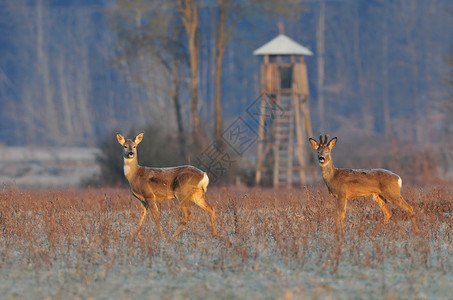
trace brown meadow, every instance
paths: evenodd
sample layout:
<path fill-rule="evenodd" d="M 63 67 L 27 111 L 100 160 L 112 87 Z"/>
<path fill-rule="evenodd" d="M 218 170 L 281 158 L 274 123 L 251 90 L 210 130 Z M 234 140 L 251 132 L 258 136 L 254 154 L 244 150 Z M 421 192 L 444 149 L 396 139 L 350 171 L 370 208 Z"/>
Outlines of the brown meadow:
<path fill-rule="evenodd" d="M 345 223 L 345 239 L 340 241 L 335 234 L 335 202 L 323 185 L 302 189 L 284 190 L 264 189 L 210 188 L 206 197 L 216 210 L 218 239 L 212 238 L 209 216 L 197 207 L 192 207 L 193 218 L 175 240 L 159 238 L 152 217 L 146 216 L 140 236 L 132 237 L 140 212 L 140 203 L 132 197 L 128 189 L 108 188 L 56 191 L 22 191 L 10 186 L 5 187 L 0 194 L 0 291 L 2 298 L 88 298 L 201 298 L 283 298 L 287 299 L 312 298 L 447 298 L 453 295 L 453 245 L 452 240 L 453 212 L 453 189 L 449 186 L 424 187 L 403 187 L 403 197 L 414 207 L 421 234 L 414 235 L 408 216 L 392 205 L 393 216 L 378 235 L 373 238 L 372 233 L 382 221 L 383 216 L 377 204 L 371 199 L 349 200 Z M 182 213 L 176 201 L 159 202 L 162 229 L 167 237 L 178 227 Z"/>

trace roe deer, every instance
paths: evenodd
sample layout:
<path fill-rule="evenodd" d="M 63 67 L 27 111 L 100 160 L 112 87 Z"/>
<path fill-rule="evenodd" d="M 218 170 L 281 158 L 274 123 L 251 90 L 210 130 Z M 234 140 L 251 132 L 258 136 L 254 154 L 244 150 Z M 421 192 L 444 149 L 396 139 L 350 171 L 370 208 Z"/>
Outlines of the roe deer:
<path fill-rule="evenodd" d="M 335 146 L 337 141 L 337 137 L 332 138 L 328 143 L 329 135 L 325 135 L 324 142 L 321 135 L 318 143 L 315 139 L 309 138 L 310 145 L 317 151 L 318 159 L 324 181 L 329 191 L 337 200 L 337 230 L 342 236 L 344 233 L 344 221 L 346 210 L 347 200 L 371 195 L 382 210 L 384 214 L 384 221 L 376 230 L 372 236 L 376 236 L 391 217 L 392 213 L 387 204 L 387 201 L 402 209 L 408 214 L 411 219 L 415 233 L 418 233 L 418 228 L 416 223 L 413 209 L 402 197 L 400 193 L 402 182 L 400 176 L 386 169 L 342 169 L 334 167 L 331 155 L 331 151 Z"/>
<path fill-rule="evenodd" d="M 120 133 L 116 133 L 117 140 L 123 147 L 124 169 L 124 173 L 129 183 L 131 192 L 143 205 L 138 225 L 135 233 L 139 233 L 144 219 L 148 209 L 150 209 L 160 236 L 164 238 L 163 232 L 161 228 L 156 201 L 162 201 L 176 198 L 181 206 L 184 217 L 183 221 L 174 233 L 172 237 L 176 237 L 181 231 L 191 218 L 191 213 L 189 205 L 191 201 L 209 213 L 212 227 L 212 235 L 217 236 L 216 225 L 215 210 L 206 200 L 205 195 L 209 179 L 206 173 L 195 167 L 189 165 L 165 168 L 152 168 L 139 166 L 137 159 L 137 146 L 143 139 L 144 132 L 142 132 L 133 139 L 125 139 Z"/>

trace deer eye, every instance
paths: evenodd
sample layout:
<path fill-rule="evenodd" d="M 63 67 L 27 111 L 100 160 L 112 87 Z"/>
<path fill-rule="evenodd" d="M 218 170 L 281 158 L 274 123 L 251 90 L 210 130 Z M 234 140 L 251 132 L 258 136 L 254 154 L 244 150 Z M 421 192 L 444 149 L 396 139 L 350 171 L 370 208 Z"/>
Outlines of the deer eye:
<path fill-rule="evenodd" d="M 124 146 L 125 149 L 127 149 L 127 146 Z"/>

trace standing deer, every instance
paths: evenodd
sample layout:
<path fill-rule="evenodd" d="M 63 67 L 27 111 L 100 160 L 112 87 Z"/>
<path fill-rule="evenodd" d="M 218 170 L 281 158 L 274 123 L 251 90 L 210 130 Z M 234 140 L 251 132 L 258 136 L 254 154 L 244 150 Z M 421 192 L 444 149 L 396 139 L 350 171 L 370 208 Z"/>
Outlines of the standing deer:
<path fill-rule="evenodd" d="M 124 173 L 129 183 L 131 192 L 143 205 L 138 224 L 135 233 L 139 233 L 144 219 L 149 208 L 161 237 L 165 238 L 160 225 L 157 202 L 176 198 L 178 200 L 183 212 L 184 218 L 182 222 L 175 232 L 172 237 L 176 237 L 181 231 L 191 218 L 191 213 L 189 205 L 191 201 L 209 213 L 211 219 L 212 233 L 216 237 L 216 221 L 214 208 L 210 206 L 206 200 L 205 195 L 209 179 L 206 173 L 195 167 L 189 165 L 165 168 L 151 168 L 138 165 L 137 156 L 137 146 L 143 139 L 144 132 L 142 132 L 133 139 L 125 139 L 120 133 L 116 133 L 117 140 L 123 147 L 124 169 Z"/>
<path fill-rule="evenodd" d="M 417 234 L 418 228 L 415 219 L 413 208 L 403 199 L 400 193 L 402 182 L 400 176 L 386 169 L 342 169 L 334 167 L 331 155 L 331 151 L 335 146 L 337 142 L 337 137 L 332 138 L 328 143 L 329 135 L 325 135 L 324 142 L 321 135 L 318 143 L 314 138 L 309 138 L 310 145 L 317 151 L 317 155 L 323 178 L 329 191 L 337 200 L 337 229 L 340 234 L 344 235 L 344 221 L 346 210 L 347 200 L 371 195 L 382 210 L 384 214 L 384 221 L 376 230 L 372 236 L 376 236 L 391 217 L 392 213 L 387 204 L 387 201 L 404 210 L 410 216 L 414 230 Z"/>

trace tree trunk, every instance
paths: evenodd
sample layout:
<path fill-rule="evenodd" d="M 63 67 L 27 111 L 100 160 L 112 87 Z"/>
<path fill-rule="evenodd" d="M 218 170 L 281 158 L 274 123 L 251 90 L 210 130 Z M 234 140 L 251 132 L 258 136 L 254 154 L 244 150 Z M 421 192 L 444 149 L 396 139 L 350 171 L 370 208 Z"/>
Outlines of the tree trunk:
<path fill-rule="evenodd" d="M 318 74 L 317 79 L 318 101 L 318 115 L 320 127 L 320 131 L 326 131 L 327 129 L 325 125 L 325 116 L 324 93 L 324 80 L 325 76 L 324 71 L 324 67 L 325 59 L 324 61 L 325 41 L 325 4 L 324 0 L 321 0 L 320 5 L 320 11 L 318 19 L 318 24 L 316 29 L 317 59 Z"/>
<path fill-rule="evenodd" d="M 186 145 L 183 126 L 183 122 L 181 114 L 181 110 L 179 98 L 179 87 L 180 89 L 178 73 L 179 65 L 179 61 L 175 60 L 172 74 L 173 80 L 173 88 L 172 97 L 175 109 L 175 113 L 176 117 L 178 133 L 178 139 L 180 148 L 180 152 L 182 157 L 186 157 Z"/>
<path fill-rule="evenodd" d="M 44 48 L 44 25 L 43 4 L 43 0 L 38 0 L 36 8 L 37 10 L 36 14 L 37 26 L 37 43 L 36 47 L 37 55 L 37 66 L 42 82 L 42 96 L 45 104 L 44 111 L 45 112 L 44 121 L 47 132 L 46 136 L 53 139 L 53 141 L 57 140 L 59 135 L 59 128 L 56 107 L 53 97 L 53 95 L 50 78 L 49 63 L 47 53 Z"/>
<path fill-rule="evenodd" d="M 77 79 L 76 103 L 78 110 L 78 114 L 80 125 L 81 125 L 78 133 L 80 141 L 85 144 L 87 137 L 92 137 L 94 134 L 94 125 L 91 107 L 90 106 L 90 95 L 92 90 L 91 71 L 89 57 L 88 48 L 84 47 L 80 47 L 77 51 L 80 56 L 78 67 L 76 81 Z M 89 14 L 85 12 L 83 14 L 84 19 L 75 23 L 75 30 L 79 32 L 82 38 L 88 37 L 89 31 Z"/>
<path fill-rule="evenodd" d="M 66 59 L 63 53 L 59 58 L 57 63 L 57 70 L 61 97 L 62 107 L 62 112 L 61 110 L 63 124 L 61 124 L 64 129 L 64 135 L 68 138 L 74 135 L 74 129 L 72 121 L 73 119 L 73 111 L 70 103 L 71 99 L 68 89 L 69 84 L 67 84 L 68 78 L 72 78 L 67 75 L 67 70 L 65 65 Z"/>
<path fill-rule="evenodd" d="M 77 89 L 76 96 L 77 111 L 79 119 L 81 123 L 80 130 L 78 133 L 80 142 L 85 143 L 85 138 L 93 136 L 94 130 L 91 113 L 89 102 L 90 97 L 89 96 L 91 90 L 90 71 L 88 59 L 88 53 L 84 48 L 80 49 L 81 57 L 79 64 L 78 76 L 76 77 L 77 83 L 76 82 Z"/>
<path fill-rule="evenodd" d="M 226 10 L 227 0 L 219 0 L 218 15 L 217 35 L 215 65 L 216 65 L 215 82 L 215 139 L 218 144 L 221 140 L 221 138 L 223 123 L 222 117 L 221 98 L 221 85 L 222 63 L 224 55 L 225 49 L 225 36 Z"/>
<path fill-rule="evenodd" d="M 383 103 L 384 125 L 384 133 L 387 138 L 391 138 L 391 121 L 390 117 L 389 94 L 388 70 L 389 65 L 388 56 L 388 35 L 387 30 L 388 30 L 386 17 L 388 14 L 383 15 L 383 30 L 382 53 L 383 60 L 382 65 L 382 83 Z"/>
<path fill-rule="evenodd" d="M 189 60 L 191 84 L 190 83 L 191 105 L 192 121 L 193 139 L 196 145 L 201 145 L 201 139 L 199 131 L 198 93 L 198 84 L 199 62 L 199 50 L 200 46 L 199 37 L 199 2 L 196 0 L 178 0 L 178 4 L 182 17 L 183 24 L 187 34 L 188 38 Z"/>
<path fill-rule="evenodd" d="M 360 34 L 360 26 L 359 5 L 357 2 L 355 7 L 356 11 L 354 16 L 353 27 L 353 46 L 355 65 L 356 63 L 357 81 L 359 94 L 357 99 L 360 104 L 361 102 L 362 112 L 362 121 L 363 129 L 367 131 L 374 131 L 374 116 L 372 110 L 372 102 L 368 100 L 364 93 L 365 89 L 365 84 L 366 82 L 364 77 L 362 65 Z"/>

